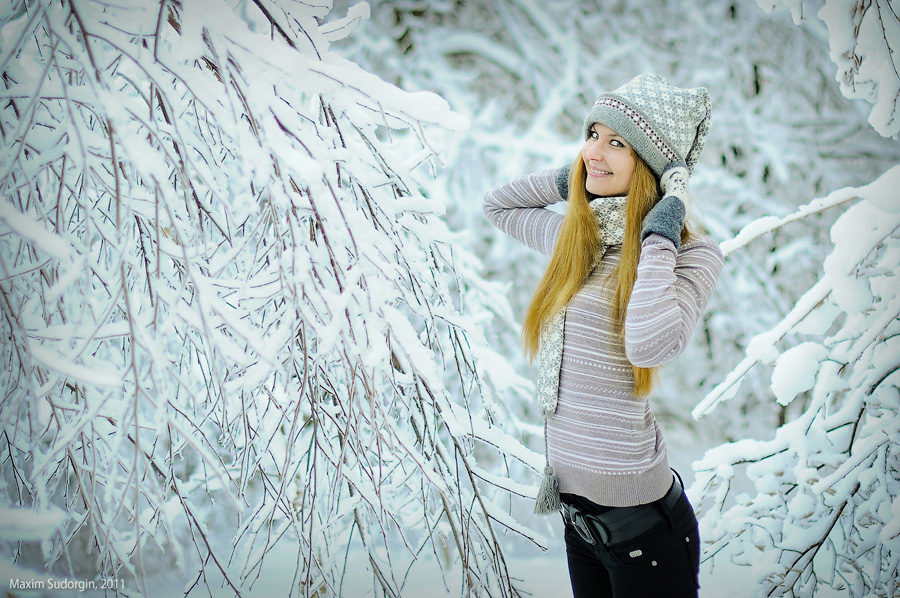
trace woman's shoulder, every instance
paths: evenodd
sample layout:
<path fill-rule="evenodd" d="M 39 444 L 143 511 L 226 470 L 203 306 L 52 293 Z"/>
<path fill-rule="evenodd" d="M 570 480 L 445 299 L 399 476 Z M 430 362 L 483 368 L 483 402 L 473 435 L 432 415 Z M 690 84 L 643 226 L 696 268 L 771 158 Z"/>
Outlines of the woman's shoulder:
<path fill-rule="evenodd" d="M 713 251 L 722 254 L 721 249 L 718 243 L 709 236 L 705 234 L 693 233 L 688 240 L 684 242 L 681 246 L 684 249 Z"/>
<path fill-rule="evenodd" d="M 719 244 L 710 237 L 704 234 L 697 234 L 695 233 L 685 242 L 681 246 L 679 250 L 679 256 L 686 255 L 693 257 L 699 257 L 703 256 L 714 260 L 718 262 L 723 262 L 724 256 Z"/>

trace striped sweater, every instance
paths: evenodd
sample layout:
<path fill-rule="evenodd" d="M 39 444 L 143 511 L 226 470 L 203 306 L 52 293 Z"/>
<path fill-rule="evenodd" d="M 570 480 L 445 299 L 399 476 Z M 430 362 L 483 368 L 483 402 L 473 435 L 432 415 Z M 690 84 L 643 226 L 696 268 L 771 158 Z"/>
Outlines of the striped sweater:
<path fill-rule="evenodd" d="M 648 368 L 666 363 L 682 352 L 711 295 L 724 262 L 719 246 L 706 237 L 694 238 L 677 249 L 670 240 L 653 233 L 643 241 L 636 280 L 626 314 L 624 340 L 611 320 L 615 282 L 610 277 L 619 261 L 622 246 L 612 246 L 568 305 L 565 324 L 557 409 L 547 422 L 548 458 L 559 479 L 560 492 L 579 495 L 604 506 L 629 506 L 651 502 L 664 496 L 673 478 L 667 461 L 665 441 L 647 398 L 635 398 L 631 364 Z M 484 196 L 484 212 L 493 225 L 522 243 L 546 255 L 551 255 L 564 216 L 545 207 L 563 200 L 556 186 L 557 169 L 549 169 L 513 180 Z"/>

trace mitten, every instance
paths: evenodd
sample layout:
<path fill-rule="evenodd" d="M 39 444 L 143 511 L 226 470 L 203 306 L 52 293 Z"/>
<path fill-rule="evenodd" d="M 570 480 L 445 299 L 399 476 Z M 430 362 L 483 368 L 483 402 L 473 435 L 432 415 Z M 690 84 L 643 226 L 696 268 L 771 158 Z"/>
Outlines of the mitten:
<path fill-rule="evenodd" d="M 648 213 L 643 222 L 641 237 L 642 241 L 651 234 L 655 233 L 670 239 L 678 249 L 680 243 L 681 231 L 683 227 L 686 213 L 686 205 L 690 200 L 690 193 L 688 187 L 689 172 L 684 162 L 675 161 L 668 164 L 660 179 L 660 187 L 662 191 L 663 197 Z"/>
<path fill-rule="evenodd" d="M 568 200 L 568 175 L 569 177 L 570 166 L 566 165 L 561 168 L 560 169 L 557 175 L 556 182 L 558 190 L 562 198 Z"/>

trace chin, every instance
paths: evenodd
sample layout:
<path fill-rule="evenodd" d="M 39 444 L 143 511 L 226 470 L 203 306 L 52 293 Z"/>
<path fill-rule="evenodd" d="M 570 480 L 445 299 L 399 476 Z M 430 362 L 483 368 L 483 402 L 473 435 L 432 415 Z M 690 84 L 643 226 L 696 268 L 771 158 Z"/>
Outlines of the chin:
<path fill-rule="evenodd" d="M 606 187 L 599 187 L 601 188 L 594 187 L 590 187 L 586 186 L 586 191 L 590 194 L 596 197 L 616 197 L 626 195 L 628 191 L 611 190 Z"/>

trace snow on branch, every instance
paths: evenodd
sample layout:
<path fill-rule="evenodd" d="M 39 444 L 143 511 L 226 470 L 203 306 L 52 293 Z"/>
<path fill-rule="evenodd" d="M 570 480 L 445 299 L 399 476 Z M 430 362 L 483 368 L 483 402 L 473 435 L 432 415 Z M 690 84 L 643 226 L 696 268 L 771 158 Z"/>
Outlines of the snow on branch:
<path fill-rule="evenodd" d="M 872 302 L 872 295 L 868 288 L 869 282 L 863 275 L 868 255 L 879 248 L 900 226 L 900 205 L 894 193 L 900 184 L 900 167 L 895 167 L 870 184 L 862 187 L 841 189 L 801 207 L 793 214 L 782 218 L 764 217 L 749 224 L 732 239 L 722 243 L 723 252 L 729 253 L 778 228 L 835 206 L 862 198 L 867 199 L 848 209 L 832 227 L 831 237 L 836 249 L 826 258 L 823 278 L 806 292 L 781 322 L 769 331 L 757 335 L 748 344 L 745 358 L 691 412 L 696 419 L 708 414 L 722 401 L 734 396 L 743 377 L 756 364 L 763 363 L 773 365 L 778 359 L 777 344 L 809 320 L 825 318 L 830 325 L 834 318 L 832 304 L 825 301 L 831 296 L 838 307 L 849 313 L 855 313 L 866 308 Z"/>
<path fill-rule="evenodd" d="M 703 416 L 735 391 L 738 381 L 755 363 L 773 364 L 772 391 L 780 405 L 788 405 L 801 394 L 809 396 L 802 415 L 779 428 L 771 441 L 747 439 L 713 448 L 693 466 L 698 474 L 691 493 L 700 512 L 705 559 L 747 567 L 751 587 L 761 587 L 764 596 L 813 596 L 829 587 L 854 597 L 891 595 L 897 589 L 900 529 L 894 524 L 900 499 L 900 454 L 897 450 L 900 429 L 900 297 L 900 205 L 896 198 L 900 172 L 898 165 L 868 186 L 842 190 L 810 205 L 826 205 L 845 197 L 859 197 L 833 224 L 830 235 L 835 247 L 824 263 L 824 275 L 777 327 L 754 338 L 747 350 L 747 358 L 693 410 L 695 417 Z M 811 338 L 782 352 L 775 346 L 791 334 Z M 756 495 L 748 493 L 737 472 L 743 470 Z"/>
<path fill-rule="evenodd" d="M 895 59 L 895 53 L 900 51 L 900 14 L 892 0 L 826 0 L 816 15 L 827 25 L 831 59 L 837 66 L 836 79 L 844 96 L 851 99 L 863 99 L 874 105 L 869 116 L 869 122 L 878 133 L 886 137 L 896 137 L 900 131 L 900 67 Z M 808 3 L 803 0 L 756 0 L 767 13 L 782 3 L 790 9 L 795 23 L 799 24 L 806 17 L 804 9 Z"/>
<path fill-rule="evenodd" d="M 219 582 L 239 596 L 264 575 L 267 556 L 277 544 L 294 553 L 293 594 L 341 594 L 347 547 L 365 556 L 371 581 L 386 596 L 402 595 L 404 569 L 426 552 L 448 552 L 465 595 L 519 595 L 507 571 L 498 533 L 507 528 L 541 545 L 545 540 L 513 519 L 499 500 L 531 489 L 509 481 L 508 456 L 531 466 L 535 455 L 497 424 L 495 397 L 520 394 L 528 387 L 488 345 L 483 315 L 504 309 L 504 296 L 481 278 L 442 220 L 443 201 L 420 193 L 420 181 L 439 165 L 443 136 L 468 124 L 433 93 L 403 91 L 330 52 L 328 46 L 369 16 L 364 4 L 331 22 L 323 5 L 267 0 L 114 5 L 84 2 L 39 0 L 3 10 L 0 131 L 6 150 L 0 157 L 0 301 L 4 395 L 0 408 L 3 510 L 66 511 L 46 540 L 40 567 L 78 577 L 113 576 L 134 580 L 142 594 L 145 572 L 175 564 L 193 589 Z M 1 538 L 7 559 L 20 554 L 35 531 Z"/>

